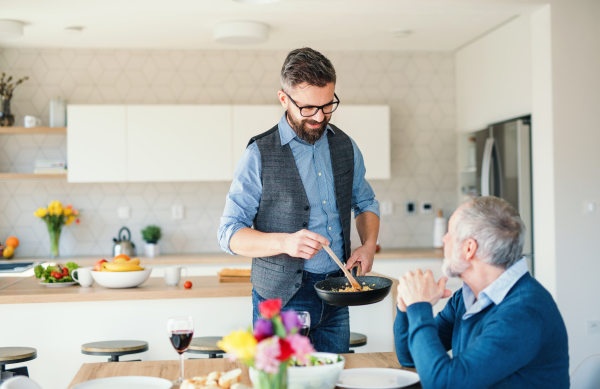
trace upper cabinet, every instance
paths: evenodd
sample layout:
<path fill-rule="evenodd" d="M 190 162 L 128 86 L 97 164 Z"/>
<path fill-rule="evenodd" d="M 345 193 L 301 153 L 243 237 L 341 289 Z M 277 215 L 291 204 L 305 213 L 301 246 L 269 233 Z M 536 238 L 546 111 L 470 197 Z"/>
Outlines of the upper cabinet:
<path fill-rule="evenodd" d="M 164 181 L 226 181 L 232 179 L 232 142 L 231 105 L 190 105 L 156 106 L 141 105 L 139 106 L 127 106 L 127 163 L 128 181 L 133 182 Z"/>
<path fill-rule="evenodd" d="M 68 182 L 127 182 L 127 152 L 126 129 L 126 107 L 121 105 L 68 105 L 67 153 L 68 157 Z"/>
<path fill-rule="evenodd" d="M 127 106 L 95 105 L 69 105 L 68 110 L 68 182 L 153 182 L 176 181 L 231 181 L 235 168 L 251 137 L 262 133 L 277 125 L 284 112 L 280 105 L 131 105 Z M 390 130 L 388 106 L 341 106 L 333 115 L 331 121 L 353 138 L 362 152 L 367 170 L 366 179 L 390 179 Z"/>
<path fill-rule="evenodd" d="M 362 153 L 366 169 L 365 179 L 391 179 L 390 142 L 390 119 L 389 106 L 363 105 L 340 105 L 338 109 L 332 115 L 331 123 L 338 127 L 353 139 Z"/>

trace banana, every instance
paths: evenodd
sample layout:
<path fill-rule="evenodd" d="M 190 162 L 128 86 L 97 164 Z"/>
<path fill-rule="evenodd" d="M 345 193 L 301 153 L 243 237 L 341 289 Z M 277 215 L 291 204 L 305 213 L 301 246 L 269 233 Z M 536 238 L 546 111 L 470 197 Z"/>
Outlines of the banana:
<path fill-rule="evenodd" d="M 134 258 L 127 262 L 127 263 L 132 264 L 139 265 L 140 263 L 140 259 L 136 257 L 137 258 Z"/>
<path fill-rule="evenodd" d="M 115 263 L 119 263 L 128 262 L 130 261 L 126 261 L 128 260 L 122 257 L 117 258 L 113 259 L 114 264 Z"/>
<path fill-rule="evenodd" d="M 114 263 L 106 262 L 102 264 L 102 267 L 103 271 L 116 272 L 139 271 L 143 270 L 145 269 L 136 264 L 132 264 L 128 262 L 120 262 Z"/>
<path fill-rule="evenodd" d="M 138 265 L 140 264 L 140 260 L 137 257 L 130 260 L 129 261 L 122 257 L 120 257 L 113 260 L 113 263 L 125 263 Z"/>

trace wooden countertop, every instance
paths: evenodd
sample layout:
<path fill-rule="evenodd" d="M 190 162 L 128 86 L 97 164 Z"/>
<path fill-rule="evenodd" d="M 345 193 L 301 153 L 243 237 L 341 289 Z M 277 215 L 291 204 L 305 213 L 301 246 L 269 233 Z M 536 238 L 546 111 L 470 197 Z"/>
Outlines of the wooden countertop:
<path fill-rule="evenodd" d="M 236 256 L 223 253 L 209 253 L 203 254 L 199 253 L 197 254 L 183 254 L 177 255 L 173 254 L 163 255 L 154 258 L 140 257 L 141 262 L 145 265 L 171 265 L 175 264 L 190 265 L 196 264 L 200 265 L 207 264 L 214 264 L 251 263 L 252 258 L 241 256 Z M 407 259 L 443 258 L 443 253 L 442 249 L 425 248 L 417 249 L 397 249 L 383 250 L 374 256 L 376 260 Z M 81 266 L 92 266 L 99 260 L 104 258 L 110 261 L 110 256 L 78 256 L 74 257 L 69 257 L 59 258 L 58 262 L 63 263 L 72 261 Z M 36 258 L 19 258 L 12 261 L 24 262 L 27 261 L 39 261 L 44 259 Z M 47 262 L 57 262 L 57 261 L 48 259 Z M 6 261 L 0 261 L 1 264 Z"/>
<path fill-rule="evenodd" d="M 102 301 L 131 300 L 166 299 L 195 298 L 230 297 L 251 296 L 252 286 L 251 282 L 229 283 L 220 283 L 217 276 L 196 276 L 185 278 L 192 282 L 193 286 L 190 290 L 183 287 L 183 281 L 177 286 L 167 286 L 163 277 L 150 278 L 139 287 L 127 289 L 110 289 L 100 286 L 96 283 L 91 287 L 85 288 L 78 286 L 62 287 L 58 288 L 48 287 L 39 284 L 39 280 L 34 277 L 25 278 L 21 281 L 0 289 L 0 304 L 17 304 L 63 302 Z"/>
<path fill-rule="evenodd" d="M 169 380 L 174 380 L 178 378 L 179 370 L 179 360 L 162 361 L 124 362 L 100 363 L 84 363 L 70 384 L 69 388 L 86 381 L 102 378 L 120 376 L 146 376 L 163 378 Z M 243 372 L 241 381 L 247 385 L 251 384 L 248 373 L 248 368 L 240 362 L 232 362 L 225 358 L 207 359 L 187 360 L 183 363 L 186 377 L 205 376 L 214 371 L 229 371 L 236 368 L 241 368 Z M 411 368 L 404 368 L 399 364 L 395 353 L 391 352 L 383 353 L 367 353 L 343 354 L 346 360 L 345 369 L 360 368 L 390 368 L 416 371 Z M 422 388 L 421 384 L 416 384 L 408 387 L 412 389 Z"/>

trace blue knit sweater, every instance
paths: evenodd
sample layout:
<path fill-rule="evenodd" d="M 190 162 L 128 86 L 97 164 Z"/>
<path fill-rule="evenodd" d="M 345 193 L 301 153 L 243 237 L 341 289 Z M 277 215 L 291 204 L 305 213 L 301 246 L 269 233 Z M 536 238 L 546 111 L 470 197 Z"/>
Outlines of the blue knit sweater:
<path fill-rule="evenodd" d="M 569 388 L 569 363 L 567 333 L 563 320 L 551 295 L 534 279 L 527 272 L 512 288 L 499 305 L 492 304 L 477 314 L 464 320 L 465 308 L 461 289 L 453 295 L 443 310 L 434 319 L 430 303 L 416 303 L 408 306 L 406 313 L 398 311 L 394 327 L 396 354 L 401 365 L 416 368 L 424 389 L 445 388 L 554 388 L 558 389 Z M 453 358 L 447 354 L 447 350 L 452 350 Z"/>

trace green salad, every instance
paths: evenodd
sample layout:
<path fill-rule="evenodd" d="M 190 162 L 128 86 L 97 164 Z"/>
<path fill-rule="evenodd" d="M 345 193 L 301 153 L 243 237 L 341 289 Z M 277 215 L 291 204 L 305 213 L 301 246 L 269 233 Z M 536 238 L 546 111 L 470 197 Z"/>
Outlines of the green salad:
<path fill-rule="evenodd" d="M 45 268 L 41 265 L 35 266 L 34 271 L 36 278 L 40 279 L 42 283 L 59 283 L 72 282 L 74 281 L 71 276 L 73 270 L 74 270 L 80 267 L 73 262 L 67 262 L 64 267 L 59 264 L 55 265 L 50 265 Z"/>
<path fill-rule="evenodd" d="M 342 360 L 341 356 L 338 355 L 337 360 L 333 360 L 328 358 L 320 358 L 312 356 L 308 356 L 307 361 L 303 363 L 297 360 L 292 360 L 291 365 L 292 366 L 301 367 L 316 366 L 333 364 L 339 362 L 343 361 Z"/>

